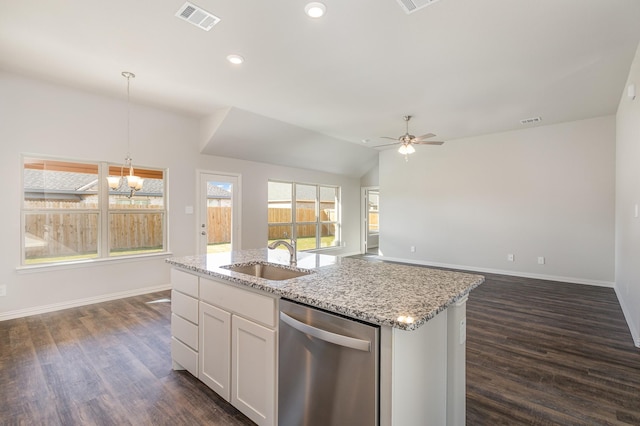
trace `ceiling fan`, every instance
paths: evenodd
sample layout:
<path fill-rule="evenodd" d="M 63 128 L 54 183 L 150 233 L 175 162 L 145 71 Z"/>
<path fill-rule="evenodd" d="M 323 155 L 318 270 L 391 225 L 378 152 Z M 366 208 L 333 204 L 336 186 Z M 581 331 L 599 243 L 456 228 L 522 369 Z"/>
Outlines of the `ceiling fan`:
<path fill-rule="evenodd" d="M 414 144 L 431 145 L 442 145 L 444 141 L 428 141 L 424 140 L 437 136 L 431 132 L 417 137 L 413 135 L 409 134 L 409 130 L 408 128 L 409 122 L 412 117 L 413 116 L 407 115 L 403 117 L 406 123 L 406 133 L 398 138 L 382 136 L 383 139 L 391 139 L 397 141 L 391 144 L 381 145 L 374 147 L 376 148 L 394 145 L 399 143 L 400 145 L 398 152 L 401 154 L 405 155 L 405 160 L 408 161 L 408 154 L 411 154 L 415 152 Z"/>

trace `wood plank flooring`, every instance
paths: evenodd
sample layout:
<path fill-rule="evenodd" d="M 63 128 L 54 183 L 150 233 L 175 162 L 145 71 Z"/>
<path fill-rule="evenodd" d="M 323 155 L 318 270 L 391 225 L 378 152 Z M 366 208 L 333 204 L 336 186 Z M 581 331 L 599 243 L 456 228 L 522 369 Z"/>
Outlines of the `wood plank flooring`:
<path fill-rule="evenodd" d="M 173 371 L 170 354 L 170 293 L 167 291 L 24 318 L 0 322 L 0 425 L 253 425 L 253 423 L 188 373 Z"/>
<path fill-rule="evenodd" d="M 467 425 L 640 425 L 640 349 L 634 347 L 630 333 L 613 289 L 606 288 L 485 274 L 486 282 L 472 292 L 467 307 Z"/>
<path fill-rule="evenodd" d="M 612 289 L 502 276 L 488 274 L 486 282 L 472 292 L 467 307 L 467 425 L 640 425 L 640 350 L 634 346 Z M 161 292 L 52 313 L 0 322 L 0 425 L 249 425 L 253 423 L 188 373 L 172 371 L 170 357 L 170 319 L 169 292 Z"/>

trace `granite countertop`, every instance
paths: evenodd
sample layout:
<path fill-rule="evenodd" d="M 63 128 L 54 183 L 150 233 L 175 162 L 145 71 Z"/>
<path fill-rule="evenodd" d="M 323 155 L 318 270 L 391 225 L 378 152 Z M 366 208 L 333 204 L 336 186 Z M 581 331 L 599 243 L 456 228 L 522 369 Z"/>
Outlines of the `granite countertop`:
<path fill-rule="evenodd" d="M 289 253 L 285 250 L 269 250 L 265 248 L 226 253 L 168 258 L 167 263 L 179 268 L 264 291 L 285 298 L 367 322 L 407 330 L 415 330 L 450 305 L 461 299 L 484 281 L 484 276 L 383 262 L 370 262 L 363 260 L 299 252 L 297 268 L 289 268 Z M 220 267 L 231 264 L 268 262 L 281 265 L 285 268 L 311 270 L 312 274 L 281 281 L 273 281 L 228 270 Z"/>

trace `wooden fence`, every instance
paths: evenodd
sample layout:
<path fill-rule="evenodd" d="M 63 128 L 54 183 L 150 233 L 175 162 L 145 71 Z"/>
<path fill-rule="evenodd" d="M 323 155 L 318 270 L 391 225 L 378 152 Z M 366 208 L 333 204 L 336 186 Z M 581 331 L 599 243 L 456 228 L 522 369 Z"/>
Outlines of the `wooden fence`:
<path fill-rule="evenodd" d="M 268 208 L 268 221 L 270 224 L 291 222 L 291 210 L 287 208 Z M 298 208 L 296 214 L 296 222 L 316 222 L 315 208 Z M 297 225 L 297 238 L 303 238 L 316 236 L 316 224 L 310 224 L 306 225 Z M 269 226 L 268 239 L 271 240 L 283 238 L 283 226 Z M 335 225 L 331 224 L 322 224 L 321 235 L 335 235 Z M 320 217 L 321 221 L 327 221 L 332 220 L 329 213 L 324 210 L 320 210 Z"/>
<path fill-rule="evenodd" d="M 78 213 L 70 211 L 69 213 L 27 214 L 25 221 L 25 230 L 28 237 L 26 244 L 26 257 L 30 258 L 98 253 L 98 213 Z M 144 213 L 137 209 L 135 213 L 115 213 L 110 216 L 110 246 L 112 251 L 131 250 L 153 248 L 162 248 L 163 240 L 163 215 L 159 213 Z M 208 207 L 208 244 L 230 243 L 231 239 L 231 207 Z M 268 208 L 268 223 L 288 222 L 291 220 L 291 209 Z M 297 222 L 315 222 L 315 210 L 311 209 L 297 209 Z M 303 238 L 317 235 L 315 224 L 297 226 L 297 236 Z M 270 226 L 268 239 L 283 238 L 283 227 Z M 322 235 L 334 235 L 336 226 L 332 224 L 322 224 Z M 328 212 L 321 211 L 322 221 L 330 220 Z"/>
<path fill-rule="evenodd" d="M 231 207 L 208 207 L 208 244 L 212 244 L 229 243 L 231 239 Z M 273 224 L 276 223 L 285 223 L 291 221 L 291 210 L 287 208 L 268 208 L 268 222 Z M 297 222 L 316 222 L 315 209 L 311 208 L 297 209 Z M 316 227 L 314 223 L 310 225 L 299 225 L 297 231 L 299 237 L 308 237 L 316 235 Z M 269 226 L 268 240 L 283 238 L 283 226 Z M 323 224 L 322 229 L 323 235 L 333 235 L 335 232 L 335 225 L 331 224 Z M 330 220 L 328 212 L 321 211 L 321 218 L 324 222 Z"/>
<path fill-rule="evenodd" d="M 207 240 L 208 244 L 231 243 L 231 231 L 232 211 L 232 207 L 208 207 L 208 219 Z"/>
<path fill-rule="evenodd" d="M 378 212 L 372 212 L 370 211 L 368 215 L 369 215 L 369 231 L 372 232 L 379 232 L 379 216 Z"/>
<path fill-rule="evenodd" d="M 27 214 L 25 221 L 26 240 L 25 247 L 27 259 L 54 256 L 67 256 L 97 253 L 98 247 L 98 213 L 73 213 L 32 214 Z M 110 225 L 110 246 L 112 251 L 162 248 L 163 240 L 163 215 L 159 213 L 137 213 L 119 213 L 111 215 Z"/>

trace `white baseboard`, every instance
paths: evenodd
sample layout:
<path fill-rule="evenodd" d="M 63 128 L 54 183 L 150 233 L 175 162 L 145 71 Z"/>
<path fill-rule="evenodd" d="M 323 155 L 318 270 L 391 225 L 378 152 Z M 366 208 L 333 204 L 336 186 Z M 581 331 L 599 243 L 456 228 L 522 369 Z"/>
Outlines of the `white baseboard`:
<path fill-rule="evenodd" d="M 614 282 L 594 280 L 574 277 L 555 276 L 514 271 L 475 267 L 471 266 L 450 264 L 424 261 L 412 259 L 392 258 L 393 257 L 380 256 L 380 260 L 385 260 L 413 264 L 446 268 L 477 272 L 512 276 L 537 279 L 588 285 L 604 287 L 614 288 Z"/>
<path fill-rule="evenodd" d="M 17 310 L 0 313 L 0 321 L 2 321 L 19 318 L 71 308 L 124 298 L 171 289 L 171 284 L 166 284 L 158 286 L 141 288 L 132 290 L 92 297 L 68 301 L 52 304 Z"/>
<path fill-rule="evenodd" d="M 632 320 L 632 317 L 624 301 L 625 299 L 621 297 L 617 284 L 614 289 L 628 326 L 633 339 L 633 342 L 636 347 L 640 348 L 640 330 L 637 329 L 636 326 Z"/>

